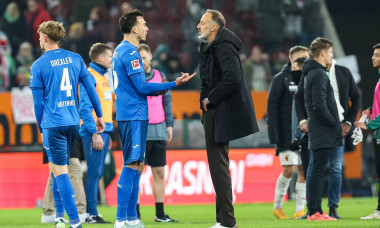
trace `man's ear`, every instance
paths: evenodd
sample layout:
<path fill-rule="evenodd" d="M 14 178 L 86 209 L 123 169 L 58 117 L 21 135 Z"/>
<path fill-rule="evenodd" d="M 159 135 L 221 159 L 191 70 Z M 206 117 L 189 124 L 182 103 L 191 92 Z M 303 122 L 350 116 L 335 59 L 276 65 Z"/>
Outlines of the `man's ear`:
<path fill-rule="evenodd" d="M 326 51 L 327 50 L 323 49 L 320 54 L 323 58 L 326 54 Z"/>
<path fill-rule="evenodd" d="M 137 30 L 136 26 L 133 26 L 131 30 L 133 33 L 137 34 Z"/>
<path fill-rule="evenodd" d="M 48 36 L 46 35 L 44 35 L 44 41 L 47 42 L 48 40 Z"/>
<path fill-rule="evenodd" d="M 212 33 L 213 32 L 216 30 L 217 30 L 217 26 L 214 24 L 212 24 L 210 29 Z"/>
<path fill-rule="evenodd" d="M 100 54 L 97 59 L 99 61 L 97 62 L 102 62 L 103 60 L 103 56 Z"/>

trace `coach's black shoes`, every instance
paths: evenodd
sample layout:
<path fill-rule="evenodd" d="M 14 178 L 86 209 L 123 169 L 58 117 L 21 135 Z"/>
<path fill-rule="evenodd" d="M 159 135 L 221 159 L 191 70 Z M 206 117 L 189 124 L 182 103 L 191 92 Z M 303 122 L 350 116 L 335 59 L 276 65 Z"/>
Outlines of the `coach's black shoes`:
<path fill-rule="evenodd" d="M 161 218 L 155 217 L 155 222 L 165 222 L 163 223 L 172 222 L 178 222 L 178 220 L 173 219 L 169 217 L 169 216 L 165 214 L 163 218 Z"/>
<path fill-rule="evenodd" d="M 329 216 L 333 218 L 339 219 L 343 219 L 338 215 L 337 210 L 337 206 L 335 205 L 329 208 Z"/>
<path fill-rule="evenodd" d="M 89 216 L 86 220 L 87 223 L 94 224 L 109 224 L 112 222 L 108 222 L 103 219 L 101 215 L 102 214 L 97 214 L 99 215 L 93 215 Z"/>

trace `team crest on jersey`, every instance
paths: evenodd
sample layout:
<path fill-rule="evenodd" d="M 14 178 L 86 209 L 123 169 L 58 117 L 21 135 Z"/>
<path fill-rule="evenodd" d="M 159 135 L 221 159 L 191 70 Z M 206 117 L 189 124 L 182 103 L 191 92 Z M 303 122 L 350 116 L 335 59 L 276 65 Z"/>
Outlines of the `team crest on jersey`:
<path fill-rule="evenodd" d="M 140 64 L 138 60 L 134 60 L 132 61 L 131 62 L 131 63 L 133 70 L 140 69 Z"/>

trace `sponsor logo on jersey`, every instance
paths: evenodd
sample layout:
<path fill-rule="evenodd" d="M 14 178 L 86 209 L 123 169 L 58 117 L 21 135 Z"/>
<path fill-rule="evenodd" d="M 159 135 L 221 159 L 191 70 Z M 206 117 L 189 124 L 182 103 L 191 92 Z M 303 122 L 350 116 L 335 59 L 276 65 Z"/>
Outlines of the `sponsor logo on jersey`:
<path fill-rule="evenodd" d="M 140 69 L 140 64 L 138 59 L 136 60 L 131 61 L 131 63 L 133 70 Z"/>
<path fill-rule="evenodd" d="M 74 106 L 75 104 L 75 100 L 71 100 L 69 101 L 65 101 L 57 102 L 58 109 L 59 108 L 69 106 Z"/>
<path fill-rule="evenodd" d="M 130 53 L 130 55 L 132 55 L 137 51 L 132 51 L 134 52 Z"/>

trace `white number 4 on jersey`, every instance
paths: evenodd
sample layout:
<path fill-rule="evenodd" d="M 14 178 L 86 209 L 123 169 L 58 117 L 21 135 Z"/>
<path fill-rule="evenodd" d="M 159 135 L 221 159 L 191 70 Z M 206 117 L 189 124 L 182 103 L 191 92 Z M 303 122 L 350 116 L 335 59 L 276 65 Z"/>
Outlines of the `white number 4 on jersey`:
<path fill-rule="evenodd" d="M 72 89 L 72 85 L 70 84 L 70 80 L 68 68 L 64 68 L 63 71 L 61 83 L 60 88 L 61 91 L 66 91 L 66 93 L 67 97 L 71 97 L 72 93 L 71 94 Z"/>

